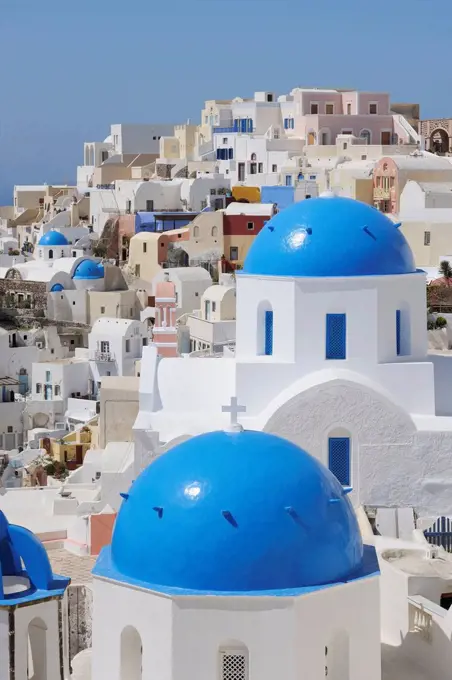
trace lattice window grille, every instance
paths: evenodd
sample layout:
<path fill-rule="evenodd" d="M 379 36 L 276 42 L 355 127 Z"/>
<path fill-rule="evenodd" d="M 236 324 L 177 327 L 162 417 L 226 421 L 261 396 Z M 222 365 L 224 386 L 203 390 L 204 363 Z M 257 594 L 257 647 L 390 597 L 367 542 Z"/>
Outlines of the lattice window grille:
<path fill-rule="evenodd" d="M 265 355 L 273 355 L 273 311 L 266 311 L 265 314 Z"/>
<path fill-rule="evenodd" d="M 346 359 L 346 314 L 328 314 L 326 321 L 326 359 Z"/>
<path fill-rule="evenodd" d="M 343 486 L 350 486 L 350 438 L 342 437 L 337 438 L 330 438 L 329 443 L 329 469 Z"/>
<path fill-rule="evenodd" d="M 240 651 L 230 650 L 231 651 L 220 652 L 220 661 L 221 667 L 220 680 L 248 680 L 248 669 L 247 656 L 244 651 Z"/>

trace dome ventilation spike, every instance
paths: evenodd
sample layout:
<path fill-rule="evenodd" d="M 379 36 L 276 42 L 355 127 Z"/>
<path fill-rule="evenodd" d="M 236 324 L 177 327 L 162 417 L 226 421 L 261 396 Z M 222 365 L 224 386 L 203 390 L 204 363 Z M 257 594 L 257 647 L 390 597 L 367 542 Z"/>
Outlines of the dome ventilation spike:
<path fill-rule="evenodd" d="M 157 514 L 160 520 L 162 518 L 163 514 L 163 507 L 157 506 L 153 507 L 153 509 Z"/>
<path fill-rule="evenodd" d="M 129 496 L 129 494 L 127 493 L 120 493 L 120 495 L 124 500 L 128 500 Z"/>
<path fill-rule="evenodd" d="M 364 226 L 363 229 L 364 232 L 368 235 L 374 240 L 377 240 L 376 237 L 370 230 L 367 226 Z"/>
<path fill-rule="evenodd" d="M 233 527 L 238 528 L 238 524 L 231 512 L 227 510 L 223 510 L 222 513 L 223 516 Z"/>

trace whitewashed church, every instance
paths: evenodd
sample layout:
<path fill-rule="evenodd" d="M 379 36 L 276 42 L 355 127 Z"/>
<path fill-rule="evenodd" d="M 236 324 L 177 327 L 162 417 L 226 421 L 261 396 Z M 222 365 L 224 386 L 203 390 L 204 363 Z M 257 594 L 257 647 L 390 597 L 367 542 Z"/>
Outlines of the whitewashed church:
<path fill-rule="evenodd" d="M 421 516 L 452 513 L 452 392 L 443 386 L 452 383 L 452 360 L 436 364 L 427 351 L 425 274 L 416 268 L 411 250 L 396 224 L 374 208 L 351 199 L 326 194 L 319 198 L 300 202 L 274 216 L 255 239 L 241 271 L 237 273 L 237 325 L 235 354 L 207 358 L 185 357 L 159 359 L 155 347 L 145 348 L 142 361 L 139 414 L 135 426 L 138 473 L 153 456 L 192 436 L 225 426 L 228 416 L 223 407 L 239 410 L 243 427 L 280 435 L 307 450 L 333 471 L 343 486 L 350 487 L 354 505 L 414 508 Z"/>

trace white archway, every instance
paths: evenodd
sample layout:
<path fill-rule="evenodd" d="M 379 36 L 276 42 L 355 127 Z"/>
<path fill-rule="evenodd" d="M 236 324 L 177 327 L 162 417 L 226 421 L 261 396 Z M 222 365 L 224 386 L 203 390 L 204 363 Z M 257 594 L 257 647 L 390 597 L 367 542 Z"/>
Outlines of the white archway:
<path fill-rule="evenodd" d="M 47 627 L 45 623 L 42 619 L 37 617 L 32 620 L 28 627 L 28 658 L 27 663 L 28 671 L 27 676 L 29 680 L 47 680 Z"/>
<path fill-rule="evenodd" d="M 137 630 L 132 626 L 128 626 L 121 632 L 120 647 L 120 680 L 141 680 L 142 676 L 142 664 L 143 650 L 141 637 Z"/>

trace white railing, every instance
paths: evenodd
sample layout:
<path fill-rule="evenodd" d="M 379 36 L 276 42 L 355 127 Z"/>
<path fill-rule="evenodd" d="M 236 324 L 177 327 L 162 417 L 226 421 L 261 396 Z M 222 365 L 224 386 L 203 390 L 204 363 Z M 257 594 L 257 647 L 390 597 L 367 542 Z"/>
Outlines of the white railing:
<path fill-rule="evenodd" d="M 102 362 L 112 362 L 115 360 L 114 355 L 112 352 L 108 351 L 95 350 L 91 352 L 90 353 L 90 360 L 92 360 Z"/>

